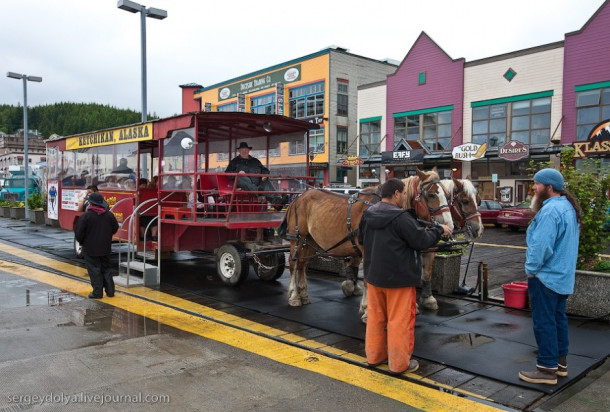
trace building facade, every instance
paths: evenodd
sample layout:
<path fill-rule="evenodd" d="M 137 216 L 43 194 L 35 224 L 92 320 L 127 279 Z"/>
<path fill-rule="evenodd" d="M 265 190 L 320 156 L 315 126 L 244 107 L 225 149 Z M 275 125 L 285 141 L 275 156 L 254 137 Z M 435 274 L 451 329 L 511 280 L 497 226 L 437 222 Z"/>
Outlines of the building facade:
<path fill-rule="evenodd" d="M 423 31 L 394 74 L 389 76 L 386 82 L 360 86 L 358 91 L 360 135 L 366 137 L 366 131 L 374 128 L 382 131 L 381 123 L 385 123 L 383 151 L 360 168 L 358 183 L 366 185 L 371 169 L 384 171 L 382 180 L 390 176 L 403 177 L 414 174 L 416 167 L 428 169 L 436 165 L 441 176 L 469 177 L 478 186 L 481 196 L 513 204 L 526 199 L 532 185 L 527 168 L 530 160 L 559 162 L 559 154 L 563 145 L 574 145 L 577 156 L 599 158 L 606 169 L 610 152 L 610 60 L 610 32 L 606 28 L 610 23 L 610 1 L 606 1 L 580 30 L 566 35 L 562 41 L 469 62 L 462 59 L 452 59 Z M 360 155 L 367 153 L 368 140 L 360 138 Z M 374 103 L 380 100 L 385 93 L 385 104 Z"/>
<path fill-rule="evenodd" d="M 326 186 L 338 182 L 356 185 L 357 167 L 349 164 L 346 160 L 357 155 L 358 137 L 357 90 L 360 85 L 385 80 L 387 75 L 396 71 L 396 65 L 390 62 L 371 59 L 349 53 L 346 49 L 334 47 L 209 86 L 196 88 L 191 85 L 181 86 L 183 91 L 183 111 L 193 109 L 192 101 L 198 102 L 198 110 L 211 111 L 233 111 L 283 115 L 308 121 L 320 125 L 320 130 L 311 130 L 309 147 L 305 147 L 305 143 L 283 143 L 272 149 L 269 167 L 272 173 L 292 173 L 303 169 L 308 156 L 310 163 L 310 174 L 316 176 L 318 182 Z M 217 166 L 222 167 L 228 159 L 221 159 Z"/>
<path fill-rule="evenodd" d="M 0 177 L 9 177 L 9 166 L 25 166 L 24 145 L 24 138 L 23 129 L 19 129 L 16 134 L 10 135 L 0 132 Z M 46 147 L 42 137 L 30 131 L 28 138 L 28 162 L 30 167 L 34 166 L 39 163 L 46 161 Z"/>

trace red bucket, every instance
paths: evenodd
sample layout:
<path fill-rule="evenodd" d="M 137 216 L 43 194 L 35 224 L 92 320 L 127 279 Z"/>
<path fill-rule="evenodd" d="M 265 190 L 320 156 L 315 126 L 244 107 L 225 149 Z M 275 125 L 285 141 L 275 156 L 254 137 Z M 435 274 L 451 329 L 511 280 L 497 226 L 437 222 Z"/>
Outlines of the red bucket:
<path fill-rule="evenodd" d="M 527 307 L 528 291 L 526 282 L 519 282 L 521 283 L 525 283 L 525 285 L 512 283 L 513 284 L 503 284 L 502 287 L 504 294 L 504 300 L 505 306 L 513 308 L 521 309 Z"/>

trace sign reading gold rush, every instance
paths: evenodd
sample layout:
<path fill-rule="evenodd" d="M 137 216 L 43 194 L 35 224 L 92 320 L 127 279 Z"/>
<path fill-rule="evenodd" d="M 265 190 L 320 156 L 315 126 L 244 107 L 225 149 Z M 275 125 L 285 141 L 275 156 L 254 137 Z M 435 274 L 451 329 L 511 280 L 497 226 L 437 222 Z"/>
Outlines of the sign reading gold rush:
<path fill-rule="evenodd" d="M 258 77 L 250 78 L 246 80 L 223 87 L 220 87 L 218 91 L 218 99 L 220 101 L 235 97 L 239 93 L 246 94 L 274 87 L 276 83 L 290 83 L 301 79 L 301 65 L 296 65 L 289 68 L 263 74 Z"/>
<path fill-rule="evenodd" d="M 83 148 L 100 146 L 148 140 L 152 140 L 153 136 L 152 129 L 152 123 L 145 123 L 140 125 L 104 130 L 72 137 L 66 139 L 66 150 L 71 150 Z"/>

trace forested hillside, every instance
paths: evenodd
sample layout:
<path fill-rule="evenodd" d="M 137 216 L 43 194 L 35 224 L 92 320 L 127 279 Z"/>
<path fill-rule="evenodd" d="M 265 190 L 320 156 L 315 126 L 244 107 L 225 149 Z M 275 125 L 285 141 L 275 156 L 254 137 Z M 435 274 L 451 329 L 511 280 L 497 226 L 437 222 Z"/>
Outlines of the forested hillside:
<path fill-rule="evenodd" d="M 140 112 L 91 103 L 87 104 L 81 103 L 58 103 L 51 105 L 28 107 L 28 128 L 33 131 L 37 130 L 45 139 L 54 134 L 65 136 L 141 122 L 141 116 Z M 23 129 L 23 106 L 0 105 L 0 131 L 13 135 L 18 129 Z"/>

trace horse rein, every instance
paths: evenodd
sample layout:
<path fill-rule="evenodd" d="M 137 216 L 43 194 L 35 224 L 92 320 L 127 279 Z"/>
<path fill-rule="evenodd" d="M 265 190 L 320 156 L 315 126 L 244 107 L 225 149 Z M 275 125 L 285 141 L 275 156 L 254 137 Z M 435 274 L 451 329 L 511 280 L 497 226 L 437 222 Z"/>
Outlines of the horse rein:
<path fill-rule="evenodd" d="M 454 188 L 452 191 L 448 202 L 449 208 L 455 212 L 454 214 L 460 218 L 458 224 L 461 229 L 465 226 L 467 221 L 481 216 L 478 208 L 468 213 L 464 212 L 463 208 L 461 207 L 461 203 L 458 196 L 461 193 L 467 193 L 463 190 L 458 190 Z"/>

